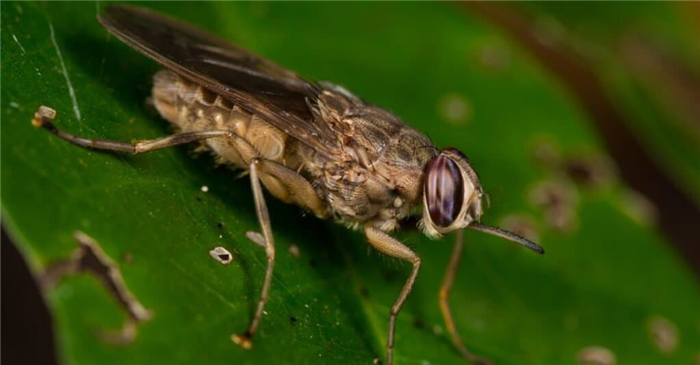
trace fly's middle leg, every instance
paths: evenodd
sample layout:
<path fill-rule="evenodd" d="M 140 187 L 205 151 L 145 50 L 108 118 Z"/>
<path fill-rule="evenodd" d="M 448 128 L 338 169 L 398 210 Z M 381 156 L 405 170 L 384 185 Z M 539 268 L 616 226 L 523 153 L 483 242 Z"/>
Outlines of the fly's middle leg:
<path fill-rule="evenodd" d="M 232 335 L 231 338 L 237 344 L 246 349 L 250 349 L 252 346 L 251 339 L 258 327 L 262 318 L 264 307 L 268 299 L 274 266 L 275 256 L 274 238 L 272 232 L 270 219 L 267 207 L 264 198 L 262 188 L 258 171 L 261 160 L 255 157 L 250 163 L 249 168 L 249 173 L 254 199 L 256 212 L 262 233 L 262 235 L 256 232 L 248 232 L 247 234 L 250 239 L 256 243 L 264 247 L 267 259 L 267 266 L 263 285 L 255 314 L 251 322 L 247 331 L 239 335 Z"/>
<path fill-rule="evenodd" d="M 272 195 L 284 201 L 293 202 L 314 212 L 318 217 L 325 213 L 325 206 L 308 181 L 294 171 L 276 162 L 253 157 L 249 165 L 249 174 L 255 203 L 255 207 L 262 233 L 254 232 L 247 232 L 248 238 L 264 248 L 266 253 L 267 261 L 266 274 L 255 314 L 246 333 L 231 336 L 234 342 L 247 349 L 252 346 L 251 339 L 260 324 L 264 308 L 268 298 L 274 266 L 275 256 L 274 242 L 268 210 L 264 199 L 261 182 Z M 245 152 L 241 154 L 245 159 Z"/>
<path fill-rule="evenodd" d="M 390 312 L 388 336 L 387 347 L 387 365 L 393 364 L 393 353 L 395 324 L 396 318 L 411 291 L 420 268 L 421 260 L 419 256 L 408 247 L 399 241 L 378 229 L 371 227 L 365 227 L 365 234 L 367 241 L 376 249 L 384 254 L 410 262 L 413 266 L 411 273 L 404 285 L 395 303 L 391 308 Z"/>

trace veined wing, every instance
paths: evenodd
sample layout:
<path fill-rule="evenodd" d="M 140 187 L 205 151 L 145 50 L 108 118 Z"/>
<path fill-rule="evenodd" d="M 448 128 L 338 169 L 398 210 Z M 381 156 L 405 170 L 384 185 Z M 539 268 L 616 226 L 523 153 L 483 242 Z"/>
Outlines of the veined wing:
<path fill-rule="evenodd" d="M 257 115 L 286 133 L 327 156 L 338 146 L 338 141 L 329 125 L 314 117 L 308 103 L 318 95 L 318 87 L 295 74 L 261 57 L 194 27 L 174 19 L 143 8 L 119 5 L 105 7 L 105 13 L 97 17 L 100 23 L 110 32 L 136 50 L 177 73 L 231 100 L 242 108 Z"/>

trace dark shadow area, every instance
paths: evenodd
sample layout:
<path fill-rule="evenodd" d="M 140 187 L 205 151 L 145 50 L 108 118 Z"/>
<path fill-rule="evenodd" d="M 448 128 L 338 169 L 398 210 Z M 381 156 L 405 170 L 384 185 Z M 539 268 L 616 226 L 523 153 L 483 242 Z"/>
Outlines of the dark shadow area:
<path fill-rule="evenodd" d="M 2 333 L 0 345 L 2 349 L 0 362 L 7 365 L 18 364 L 39 364 L 52 365 L 57 364 L 55 345 L 52 328 L 52 320 L 38 287 L 27 267 L 22 256 L 13 244 L 3 228 L 1 240 L 1 274 L 2 278 L 1 293 L 3 298 L 1 312 L 1 329 Z"/>

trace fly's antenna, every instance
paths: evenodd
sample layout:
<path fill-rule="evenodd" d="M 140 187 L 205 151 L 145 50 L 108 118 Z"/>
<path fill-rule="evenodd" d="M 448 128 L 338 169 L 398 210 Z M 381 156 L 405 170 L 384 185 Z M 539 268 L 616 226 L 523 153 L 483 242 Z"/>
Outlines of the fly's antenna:
<path fill-rule="evenodd" d="M 472 222 L 466 227 L 472 229 L 502 238 L 521 245 L 527 248 L 540 254 L 544 254 L 544 249 L 540 246 L 533 242 L 527 239 L 508 231 L 499 228 L 481 224 L 476 222 Z"/>

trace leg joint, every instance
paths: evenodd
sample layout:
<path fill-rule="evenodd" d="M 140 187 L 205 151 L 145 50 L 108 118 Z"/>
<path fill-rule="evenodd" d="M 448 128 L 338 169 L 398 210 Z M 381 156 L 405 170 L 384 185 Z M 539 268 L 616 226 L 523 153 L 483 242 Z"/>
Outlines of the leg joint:
<path fill-rule="evenodd" d="M 421 259 L 419 256 L 416 256 L 412 261 L 413 266 L 417 269 L 420 268 L 422 260 Z"/>

